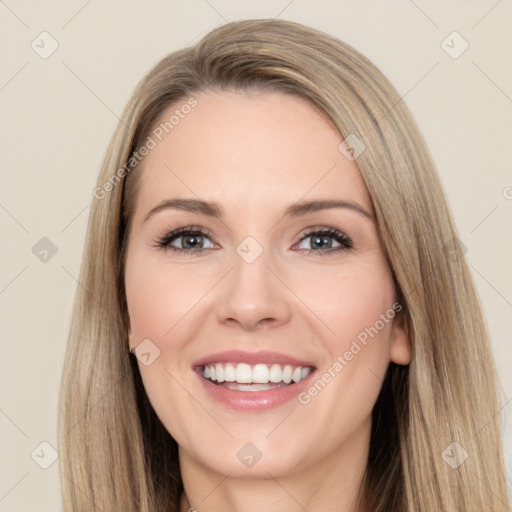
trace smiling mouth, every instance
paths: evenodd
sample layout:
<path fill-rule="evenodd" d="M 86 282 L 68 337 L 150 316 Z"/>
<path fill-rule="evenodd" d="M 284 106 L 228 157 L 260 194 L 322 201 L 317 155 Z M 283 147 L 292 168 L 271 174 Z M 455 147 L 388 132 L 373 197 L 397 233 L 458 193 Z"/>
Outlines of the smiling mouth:
<path fill-rule="evenodd" d="M 232 390 L 243 391 L 264 391 L 282 387 L 286 387 L 291 386 L 306 378 L 315 367 L 309 366 L 302 366 L 274 364 L 258 364 L 252 365 L 245 363 L 216 363 L 202 366 L 197 369 L 201 376 L 206 380 L 217 386 Z"/>

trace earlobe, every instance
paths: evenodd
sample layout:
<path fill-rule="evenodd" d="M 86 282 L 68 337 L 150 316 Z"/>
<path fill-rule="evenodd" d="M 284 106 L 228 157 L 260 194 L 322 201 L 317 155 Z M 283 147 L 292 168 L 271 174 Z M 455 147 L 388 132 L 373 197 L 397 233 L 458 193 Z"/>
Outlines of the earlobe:
<path fill-rule="evenodd" d="M 405 315 L 403 313 L 397 315 L 394 319 L 391 334 L 390 359 L 393 362 L 400 365 L 407 365 L 410 363 L 412 356 L 412 349 L 408 334 L 408 330 L 405 319 Z"/>

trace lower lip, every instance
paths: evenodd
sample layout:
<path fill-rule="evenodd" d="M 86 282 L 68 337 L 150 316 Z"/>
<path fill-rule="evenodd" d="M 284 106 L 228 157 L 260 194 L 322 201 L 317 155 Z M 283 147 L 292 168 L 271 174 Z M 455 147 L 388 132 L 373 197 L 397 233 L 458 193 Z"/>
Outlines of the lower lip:
<path fill-rule="evenodd" d="M 217 402 L 228 408 L 236 410 L 257 411 L 269 410 L 277 407 L 293 399 L 308 386 L 311 378 L 315 373 L 313 369 L 306 378 L 292 385 L 288 385 L 263 391 L 247 391 L 233 390 L 220 386 L 214 384 L 205 378 L 197 371 L 195 372 L 209 395 Z"/>

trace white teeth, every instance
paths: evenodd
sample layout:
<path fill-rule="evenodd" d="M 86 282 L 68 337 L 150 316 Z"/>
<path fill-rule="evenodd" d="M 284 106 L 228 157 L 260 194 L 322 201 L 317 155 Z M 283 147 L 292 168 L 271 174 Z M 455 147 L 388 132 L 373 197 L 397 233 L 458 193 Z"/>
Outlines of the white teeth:
<path fill-rule="evenodd" d="M 235 382 L 236 380 L 236 371 L 235 366 L 229 363 L 225 365 L 224 372 L 224 380 L 227 382 Z"/>
<path fill-rule="evenodd" d="M 270 369 L 269 380 L 273 383 L 277 383 L 282 381 L 282 373 L 281 366 L 277 364 L 273 364 Z"/>
<path fill-rule="evenodd" d="M 268 383 L 269 379 L 269 370 L 267 366 L 263 364 L 258 364 L 256 365 L 255 365 L 252 371 L 252 381 L 255 383 L 265 384 Z"/>
<path fill-rule="evenodd" d="M 285 384 L 296 383 L 310 375 L 311 367 L 307 367 L 287 365 L 282 366 L 278 364 L 266 365 L 268 364 L 257 364 L 252 366 L 245 363 L 217 363 L 205 366 L 202 373 L 204 378 L 220 383 L 225 382 L 231 383 L 246 384 L 251 386 L 234 387 L 228 386 L 232 389 L 246 390 L 250 387 L 253 391 L 260 390 L 261 386 L 256 385 L 266 385 L 270 383 L 276 384 L 284 382 Z"/>
<path fill-rule="evenodd" d="M 283 381 L 288 384 L 291 382 L 292 378 L 293 369 L 292 368 L 290 365 L 286 365 L 283 371 L 282 378 Z"/>
<path fill-rule="evenodd" d="M 241 383 L 251 383 L 252 381 L 252 370 L 250 366 L 250 365 L 243 363 L 239 363 L 236 367 L 236 382 Z"/>
<path fill-rule="evenodd" d="M 219 382 L 223 382 L 224 380 L 224 370 L 221 364 L 217 363 L 215 368 L 216 370 L 216 380 Z"/>
<path fill-rule="evenodd" d="M 246 391 L 252 392 L 255 391 L 266 391 L 275 387 L 269 384 L 244 384 L 234 383 L 230 383 L 226 387 L 231 390 Z"/>

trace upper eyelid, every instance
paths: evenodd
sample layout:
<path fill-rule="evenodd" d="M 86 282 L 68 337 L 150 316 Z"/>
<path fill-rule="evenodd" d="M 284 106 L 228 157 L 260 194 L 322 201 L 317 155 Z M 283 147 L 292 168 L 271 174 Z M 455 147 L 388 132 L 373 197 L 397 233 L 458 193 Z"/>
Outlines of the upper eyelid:
<path fill-rule="evenodd" d="M 353 240 L 345 231 L 336 228 L 330 227 L 325 226 L 325 227 L 306 228 L 300 236 L 299 242 L 300 242 L 307 238 L 316 233 L 320 233 L 324 236 L 328 236 L 332 238 L 339 238 L 344 244 L 346 248 L 352 248 L 354 244 Z"/>
<path fill-rule="evenodd" d="M 173 237 L 177 237 L 189 233 L 197 233 L 205 235 L 211 237 L 212 239 L 216 239 L 216 235 L 208 229 L 200 226 L 183 226 L 185 227 L 178 228 L 165 232 L 162 238 L 169 237 L 167 236 Z"/>
<path fill-rule="evenodd" d="M 197 233 L 204 234 L 213 238 L 217 238 L 213 232 L 206 228 L 199 226 L 192 225 L 190 226 L 186 226 L 167 231 L 162 236 L 161 238 L 164 238 L 168 236 L 178 236 L 185 233 Z M 319 225 L 306 228 L 300 231 L 300 232 L 297 236 L 303 237 L 308 236 L 314 233 L 319 232 L 327 232 L 329 231 L 336 232 L 348 238 L 351 238 L 342 230 L 331 226 L 323 225 Z"/>

